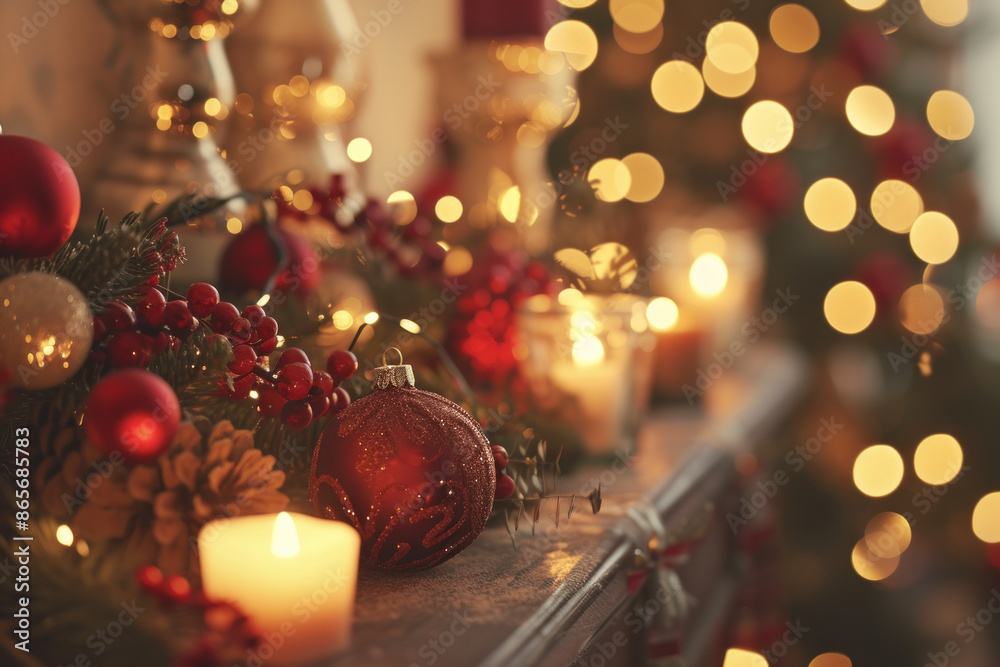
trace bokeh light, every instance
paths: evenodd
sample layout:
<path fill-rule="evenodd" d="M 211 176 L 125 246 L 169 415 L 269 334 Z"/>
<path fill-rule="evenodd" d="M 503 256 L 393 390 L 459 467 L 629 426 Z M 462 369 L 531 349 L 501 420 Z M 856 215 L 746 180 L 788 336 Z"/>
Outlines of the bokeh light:
<path fill-rule="evenodd" d="M 935 332 L 942 324 L 946 313 L 944 299 L 939 291 L 932 285 L 921 283 L 910 287 L 900 296 L 899 307 L 899 315 L 901 324 L 908 330 L 916 334 L 929 335 Z"/>
<path fill-rule="evenodd" d="M 856 9 L 863 11 L 872 11 L 884 5 L 888 0 L 846 0 L 847 4 Z"/>
<path fill-rule="evenodd" d="M 934 93 L 929 100 L 926 111 L 928 121 L 932 129 L 942 138 L 952 141 L 960 141 L 971 135 L 975 124 L 975 116 L 972 106 L 965 97 L 956 92 L 948 90 L 942 90 Z"/>
<path fill-rule="evenodd" d="M 724 657 L 723 667 L 769 667 L 769 663 L 761 654 L 743 649 L 729 648 Z"/>
<path fill-rule="evenodd" d="M 953 436 L 946 434 L 933 434 L 921 441 L 914 454 L 914 465 L 916 476 L 927 484 L 938 485 L 946 484 L 952 481 L 960 471 L 963 460 L 963 453 L 961 445 Z"/>
<path fill-rule="evenodd" d="M 616 202 L 624 199 L 632 184 L 632 179 L 630 171 L 623 161 L 613 158 L 608 158 L 597 161 L 593 164 L 588 172 L 587 179 L 594 190 L 596 198 L 608 202 Z"/>
<path fill-rule="evenodd" d="M 783 105 L 775 101 L 765 100 L 754 104 L 745 113 L 742 123 L 742 132 L 748 143 L 755 149 L 764 153 L 778 153 L 788 146 L 794 136 L 794 123 L 791 115 Z"/>
<path fill-rule="evenodd" d="M 856 334 L 866 329 L 874 319 L 876 312 L 876 301 L 870 289 L 862 283 L 855 281 L 846 281 L 833 286 L 829 291 L 824 300 L 824 312 L 827 322 L 836 330 L 845 334 Z"/>
<path fill-rule="evenodd" d="M 692 289 L 698 294 L 704 297 L 715 297 L 723 291 L 728 281 L 728 269 L 723 259 L 715 253 L 705 253 L 696 258 L 692 264 L 689 274 L 689 279 Z"/>
<path fill-rule="evenodd" d="M 72 530 L 67 524 L 63 524 L 57 527 L 55 536 L 60 545 L 67 546 L 72 546 L 74 539 L 74 535 Z"/>
<path fill-rule="evenodd" d="M 841 180 L 836 178 L 824 178 L 813 184 L 806 193 L 804 199 L 804 207 L 807 218 L 816 227 L 822 230 L 832 232 L 843 230 L 852 222 L 857 210 L 857 200 L 851 188 Z"/>
<path fill-rule="evenodd" d="M 597 57 L 598 41 L 594 31 L 585 23 L 575 20 L 566 20 L 555 24 L 547 33 L 544 40 L 544 45 L 547 50 L 563 53 L 569 66 L 578 71 L 582 71 L 589 67 Z"/>
<path fill-rule="evenodd" d="M 854 569 L 862 578 L 872 581 L 879 581 L 888 577 L 897 569 L 899 562 L 899 556 L 883 558 L 872 552 L 868 547 L 864 539 L 860 539 L 852 551 L 851 558 Z"/>
<path fill-rule="evenodd" d="M 986 326 L 995 329 L 1000 329 L 1000 278 L 996 278 L 985 283 L 976 296 L 976 311 L 979 321 Z"/>
<path fill-rule="evenodd" d="M 692 110 L 698 105 L 704 94 L 704 82 L 700 73 L 694 65 L 681 60 L 673 60 L 659 66 L 652 76 L 651 87 L 653 98 L 661 108 L 674 113 L 684 113 Z"/>
<path fill-rule="evenodd" d="M 705 46 L 706 56 L 717 68 L 726 73 L 735 74 L 746 71 L 755 65 L 759 54 L 759 46 L 758 41 L 752 30 L 742 23 L 731 21 L 725 21 L 714 25 L 707 35 Z"/>
<path fill-rule="evenodd" d="M 631 33 L 645 33 L 651 31 L 661 22 L 664 12 L 664 0 L 609 0 L 609 10 L 615 23 Z"/>
<path fill-rule="evenodd" d="M 414 196 L 408 191 L 399 190 L 395 191 L 388 195 L 387 200 L 387 208 L 392 218 L 397 225 L 406 225 L 413 221 L 417 215 L 418 209 Z"/>
<path fill-rule="evenodd" d="M 590 6 L 594 4 L 597 0 L 558 0 L 560 4 L 564 5 L 564 6 L 576 9 L 585 8 Z"/>
<path fill-rule="evenodd" d="M 651 300 L 646 311 L 646 319 L 650 327 L 655 331 L 667 331 L 675 326 L 679 317 L 679 310 L 677 304 L 671 299 L 664 297 L 658 297 Z"/>
<path fill-rule="evenodd" d="M 449 223 L 455 222 L 462 216 L 463 210 L 462 204 L 456 196 L 449 195 L 440 198 L 435 205 L 435 213 L 442 222 Z"/>
<path fill-rule="evenodd" d="M 853 477 L 856 487 L 864 494 L 873 497 L 883 497 L 893 492 L 902 481 L 904 472 L 904 462 L 897 450 L 889 445 L 880 444 L 871 446 L 863 450 L 856 458 L 853 469 Z"/>
<path fill-rule="evenodd" d="M 631 184 L 624 197 L 630 201 L 642 203 L 651 201 L 659 195 L 664 185 L 665 179 L 664 170 L 656 158 L 646 153 L 632 153 L 621 160 L 630 172 Z"/>
<path fill-rule="evenodd" d="M 774 9 L 770 16 L 769 27 L 772 38 L 779 47 L 792 53 L 803 53 L 810 50 L 818 43 L 820 35 L 820 26 L 815 16 L 809 9 L 797 4 L 785 4 Z"/>
<path fill-rule="evenodd" d="M 657 23 L 657 25 L 650 31 L 639 34 L 630 32 L 623 29 L 617 24 L 613 26 L 613 33 L 616 43 L 624 50 L 631 53 L 639 55 L 649 53 L 656 49 L 662 40 L 664 31 L 662 23 Z"/>
<path fill-rule="evenodd" d="M 870 136 L 881 136 L 891 129 L 895 121 L 895 107 L 889 95 L 879 88 L 868 85 L 863 85 L 852 90 L 847 99 L 846 106 L 846 111 L 849 122 L 858 132 Z"/>
<path fill-rule="evenodd" d="M 353 138 L 347 145 L 346 150 L 348 156 L 353 162 L 360 163 L 367 161 L 372 156 L 372 146 L 369 140 L 361 137 Z"/>
<path fill-rule="evenodd" d="M 873 192 L 871 199 L 871 209 L 873 216 L 880 226 L 895 233 L 907 233 L 919 215 L 924 212 L 924 206 L 922 198 L 913 186 L 903 181 L 893 179 L 889 179 L 878 184 Z"/>
<path fill-rule="evenodd" d="M 932 21 L 942 26 L 949 27 L 957 25 L 961 23 L 967 18 L 969 10 L 968 4 L 968 0 L 921 0 L 920 3 L 926 16 Z"/>
<path fill-rule="evenodd" d="M 906 518 L 896 512 L 883 512 L 872 518 L 866 526 L 864 542 L 870 551 L 881 558 L 889 558 L 901 556 L 912 542 L 912 529 Z"/>
<path fill-rule="evenodd" d="M 710 59 L 703 60 L 702 73 L 705 83 L 711 90 L 722 97 L 733 98 L 739 97 L 750 91 L 756 80 L 756 67 L 752 67 L 743 72 L 735 74 L 724 72 L 716 67 Z"/>
<path fill-rule="evenodd" d="M 993 492 L 980 499 L 974 509 L 972 519 L 972 529 L 977 538 L 984 542 L 993 544 L 1000 542 L 1000 492 Z"/>
<path fill-rule="evenodd" d="M 469 271 L 473 265 L 473 257 L 470 251 L 463 247 L 457 246 L 448 250 L 443 263 L 443 270 L 446 275 L 453 277 L 463 275 Z"/>
<path fill-rule="evenodd" d="M 909 233 L 910 245 L 917 257 L 928 264 L 941 264 L 951 259 L 957 250 L 959 242 L 959 235 L 955 223 L 947 216 L 939 212 L 932 211 L 921 214 L 914 223 Z"/>
<path fill-rule="evenodd" d="M 846 656 L 839 653 L 825 653 L 816 657 L 809 663 L 808 667 L 852 667 L 852 661 Z"/>

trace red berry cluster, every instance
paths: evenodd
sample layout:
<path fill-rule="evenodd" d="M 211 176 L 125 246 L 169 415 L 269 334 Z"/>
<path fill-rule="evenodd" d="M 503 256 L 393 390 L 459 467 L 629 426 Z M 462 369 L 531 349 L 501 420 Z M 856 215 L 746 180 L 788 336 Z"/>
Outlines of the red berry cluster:
<path fill-rule="evenodd" d="M 329 358 L 326 371 L 313 369 L 306 353 L 298 348 L 289 348 L 281 353 L 276 362 L 272 374 L 260 369 L 253 375 L 245 376 L 251 378 L 250 387 L 255 383 L 261 388 L 258 400 L 258 412 L 265 417 L 280 417 L 285 424 L 294 429 L 301 430 L 309 426 L 311 422 L 324 416 L 335 414 L 347 407 L 351 401 L 350 394 L 338 384 L 353 376 L 359 365 L 354 354 L 344 350 L 335 351 Z"/>
<path fill-rule="evenodd" d="M 148 266 L 156 268 L 157 272 L 146 283 L 151 286 L 158 285 L 163 276 L 172 271 L 181 263 L 185 262 L 185 250 L 180 244 L 179 235 L 175 232 L 167 232 L 167 218 L 161 218 L 148 231 L 142 243 L 140 254 L 142 259 Z"/>
<path fill-rule="evenodd" d="M 496 479 L 495 500 L 502 500 L 510 497 L 515 492 L 515 484 L 511 476 L 505 473 L 509 460 L 507 451 L 501 446 L 493 444 L 492 449 L 496 472 Z"/>
<path fill-rule="evenodd" d="M 137 569 L 135 573 L 136 580 L 142 590 L 151 595 L 165 608 L 184 609 L 194 612 L 199 619 L 200 632 L 190 648 L 178 657 L 174 663 L 180 667 L 222 667 L 245 656 L 248 651 L 256 651 L 261 644 L 262 639 L 247 615 L 230 602 L 210 599 L 201 591 L 193 591 L 187 579 L 179 575 L 164 576 L 160 569 L 151 564 Z"/>
<path fill-rule="evenodd" d="M 400 230 L 378 201 L 372 199 L 360 200 L 346 192 L 342 175 L 333 175 L 328 191 L 316 186 L 307 189 L 312 195 L 313 206 L 305 211 L 295 208 L 287 194 L 276 190 L 273 196 L 277 204 L 278 219 L 306 220 L 313 217 L 323 218 L 344 231 L 354 230 L 360 232 L 368 246 L 379 252 L 403 277 L 420 276 L 430 278 L 440 276 L 445 256 L 445 250 L 431 239 L 432 225 L 428 218 L 419 216 Z"/>
<path fill-rule="evenodd" d="M 218 303 L 218 292 L 210 285 L 198 283 L 189 290 L 187 300 L 168 301 L 157 287 L 146 285 L 140 288 L 141 295 L 134 307 L 120 300 L 112 301 L 106 305 L 103 313 L 94 319 L 94 346 L 90 356 L 100 361 L 106 361 L 116 368 L 134 367 L 141 368 L 147 367 L 153 355 L 168 350 L 178 351 L 182 341 L 199 327 L 198 317 L 203 317 L 206 295 L 214 295 L 214 302 Z M 192 295 L 202 300 L 192 299 Z"/>
<path fill-rule="evenodd" d="M 448 348 L 456 350 L 463 369 L 478 382 L 507 387 L 518 375 L 518 362 L 513 352 L 518 342 L 515 313 L 525 300 L 534 295 L 553 292 L 553 285 L 545 265 L 529 260 L 524 253 L 517 251 L 507 253 L 492 251 L 476 260 L 476 266 L 463 278 L 470 289 L 457 302 L 458 313 L 451 323 Z"/>

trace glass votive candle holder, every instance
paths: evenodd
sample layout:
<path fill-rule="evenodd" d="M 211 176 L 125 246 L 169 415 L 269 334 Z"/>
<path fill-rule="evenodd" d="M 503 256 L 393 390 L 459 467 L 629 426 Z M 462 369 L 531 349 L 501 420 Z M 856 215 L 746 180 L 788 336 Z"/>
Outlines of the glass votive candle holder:
<path fill-rule="evenodd" d="M 543 294 L 529 299 L 519 311 L 517 317 L 518 332 L 522 343 L 521 366 L 536 411 L 578 435 L 585 454 L 599 456 L 632 451 L 640 424 L 648 406 L 652 375 L 652 355 L 655 339 L 646 322 L 646 300 L 627 294 L 585 295 L 574 289 L 562 291 L 557 300 Z"/>

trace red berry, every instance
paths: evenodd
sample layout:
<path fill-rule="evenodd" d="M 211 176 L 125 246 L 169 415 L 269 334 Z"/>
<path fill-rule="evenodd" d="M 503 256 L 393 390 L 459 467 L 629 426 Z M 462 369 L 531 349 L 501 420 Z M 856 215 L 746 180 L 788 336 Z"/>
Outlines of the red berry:
<path fill-rule="evenodd" d="M 330 395 L 331 403 L 329 413 L 334 414 L 338 413 L 348 407 L 351 402 L 351 398 L 347 391 L 342 387 L 335 387 Z"/>
<path fill-rule="evenodd" d="M 93 329 L 94 327 L 93 340 L 96 342 L 103 338 L 107 330 L 107 328 L 102 318 L 95 316 L 93 319 Z"/>
<path fill-rule="evenodd" d="M 306 397 L 312 387 L 313 375 L 311 367 L 307 364 L 299 362 L 294 362 L 281 367 L 277 372 L 277 381 L 276 388 L 283 397 L 291 401 L 298 400 Z"/>
<path fill-rule="evenodd" d="M 502 471 L 508 466 L 508 453 L 502 446 L 496 445 L 491 446 L 495 464 L 497 471 Z"/>
<path fill-rule="evenodd" d="M 299 401 L 290 401 L 281 408 L 281 418 L 283 422 L 291 428 L 297 430 L 302 430 L 309 426 L 313 418 L 312 409 L 309 404 Z"/>
<path fill-rule="evenodd" d="M 511 497 L 515 490 L 515 484 L 511 476 L 502 473 L 498 478 L 495 493 L 495 499 L 502 500 Z"/>
<path fill-rule="evenodd" d="M 132 367 L 145 368 L 151 359 L 151 348 L 149 343 L 143 335 L 130 331 L 122 331 L 115 333 L 108 341 L 109 359 L 112 365 L 118 368 Z"/>
<path fill-rule="evenodd" d="M 169 346 L 169 350 L 170 349 L 175 352 L 179 351 L 181 344 L 180 339 L 172 335 L 167 336 Z"/>
<path fill-rule="evenodd" d="M 147 591 L 151 592 L 161 587 L 163 583 L 164 579 L 162 572 L 158 567 L 151 565 L 147 565 L 138 568 L 135 572 L 135 577 L 138 583 Z"/>
<path fill-rule="evenodd" d="M 231 329 L 234 321 L 241 316 L 239 311 L 233 304 L 226 302 L 220 302 L 213 310 L 211 316 L 210 323 L 214 331 L 218 333 L 228 333 Z"/>
<path fill-rule="evenodd" d="M 242 376 L 251 372 L 257 361 L 257 355 L 253 348 L 248 345 L 240 345 L 233 348 L 234 360 L 228 364 L 229 371 L 235 375 Z"/>
<path fill-rule="evenodd" d="M 106 305 L 106 310 L 102 317 L 108 331 L 121 331 L 133 329 L 136 323 L 135 313 L 131 307 L 119 301 L 112 301 Z"/>
<path fill-rule="evenodd" d="M 250 338 L 252 330 L 252 326 L 247 318 L 239 317 L 232 324 L 231 330 L 229 335 L 234 339 L 241 342 L 245 342 Z"/>
<path fill-rule="evenodd" d="M 312 412 L 313 419 L 317 419 L 323 416 L 327 411 L 331 405 L 331 399 L 327 396 L 321 396 L 310 399 L 308 402 Z"/>
<path fill-rule="evenodd" d="M 182 300 L 174 300 L 166 304 L 164 313 L 166 322 L 171 330 L 184 332 L 189 331 L 196 327 L 196 322 L 193 315 L 190 310 L 186 301 Z"/>
<path fill-rule="evenodd" d="M 166 299 L 158 289 L 149 286 L 145 286 L 141 288 L 143 295 L 136 305 L 135 309 L 138 316 L 147 324 L 154 327 L 162 326 L 164 322 L 164 311 L 166 303 Z"/>
<path fill-rule="evenodd" d="M 334 387 L 334 382 L 332 377 L 327 372 L 313 370 L 313 388 L 320 388 L 320 395 L 329 396 Z"/>
<path fill-rule="evenodd" d="M 252 326 L 255 326 L 266 317 L 266 314 L 262 307 L 256 304 L 252 304 L 245 307 L 241 312 L 241 316 L 249 320 Z"/>
<path fill-rule="evenodd" d="M 258 343 L 257 347 L 259 354 L 263 355 L 267 355 L 274 351 L 277 345 L 277 337 L 272 337 Z"/>
<path fill-rule="evenodd" d="M 280 353 L 273 370 L 278 370 L 287 365 L 293 363 L 302 363 L 307 365 L 311 365 L 308 355 L 302 350 L 298 348 L 289 348 Z"/>
<path fill-rule="evenodd" d="M 207 317 L 212 314 L 215 308 L 219 303 L 219 293 L 215 287 L 207 283 L 195 283 L 189 287 L 186 295 L 190 309 L 193 314 L 200 318 Z"/>
<path fill-rule="evenodd" d="M 259 336 L 261 340 L 267 340 L 276 336 L 278 329 L 278 325 L 275 319 L 270 317 L 264 317 L 255 325 L 255 331 Z"/>
<path fill-rule="evenodd" d="M 187 600 L 191 595 L 191 586 L 187 579 L 180 575 L 172 575 L 165 580 L 161 590 L 165 596 L 170 601 L 181 602 Z"/>
<path fill-rule="evenodd" d="M 271 389 L 267 389 L 260 392 L 257 408 L 262 417 L 276 417 L 280 414 L 282 407 L 288 402 L 275 390 Z"/>
<path fill-rule="evenodd" d="M 170 337 L 165 331 L 160 331 L 153 339 L 151 345 L 151 349 L 154 354 L 158 354 L 167 350 L 170 346 Z"/>
<path fill-rule="evenodd" d="M 234 389 L 231 396 L 234 400 L 245 400 L 253 389 L 255 385 L 256 376 L 252 375 L 246 375 L 234 381 L 233 385 Z"/>
<path fill-rule="evenodd" d="M 340 382 L 350 378 L 355 374 L 358 368 L 358 361 L 356 357 L 352 352 L 345 350 L 336 350 L 330 356 L 327 362 L 327 370 L 333 378 L 335 382 Z"/>

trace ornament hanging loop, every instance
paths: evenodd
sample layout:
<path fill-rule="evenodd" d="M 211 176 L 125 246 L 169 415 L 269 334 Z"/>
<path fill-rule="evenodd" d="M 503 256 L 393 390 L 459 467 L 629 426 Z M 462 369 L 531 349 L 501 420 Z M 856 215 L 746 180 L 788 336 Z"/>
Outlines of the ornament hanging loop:
<path fill-rule="evenodd" d="M 392 388 L 415 387 L 415 381 L 412 366 L 403 364 L 403 355 L 397 347 L 390 347 L 383 352 L 382 359 L 382 365 L 366 372 L 366 378 L 371 381 L 374 389 L 381 390 Z M 395 352 L 399 362 L 391 365 L 388 361 L 390 352 Z"/>
<path fill-rule="evenodd" d="M 398 362 L 396 364 L 390 364 L 395 366 L 403 366 L 403 356 L 401 351 L 393 346 L 388 348 L 383 352 L 382 359 L 382 366 L 387 367 L 391 365 L 387 362 L 387 357 L 390 352 L 394 352 L 398 358 Z"/>

